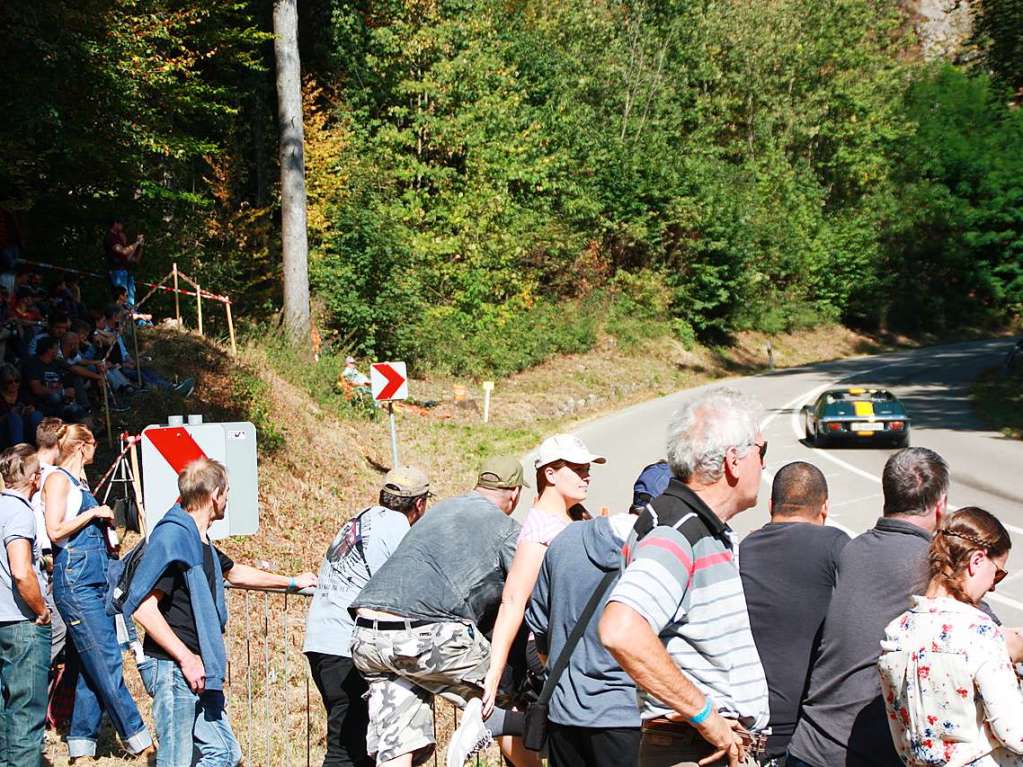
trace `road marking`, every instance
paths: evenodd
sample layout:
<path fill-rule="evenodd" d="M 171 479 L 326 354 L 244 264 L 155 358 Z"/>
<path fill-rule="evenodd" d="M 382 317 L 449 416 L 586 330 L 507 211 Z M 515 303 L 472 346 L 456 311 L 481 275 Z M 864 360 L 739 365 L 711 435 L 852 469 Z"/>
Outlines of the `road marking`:
<path fill-rule="evenodd" d="M 765 432 L 774 419 L 786 411 L 791 410 L 791 420 L 793 431 L 797 437 L 797 442 L 801 437 L 798 410 L 792 410 L 796 405 L 818 395 L 825 390 L 847 379 L 868 375 L 885 368 L 904 363 L 905 359 L 891 362 L 837 378 L 815 387 L 797 396 L 765 417 L 760 424 L 761 432 Z M 869 473 L 854 466 L 811 447 L 810 449 L 833 461 L 841 467 L 876 481 L 881 481 Z M 769 485 L 773 480 L 773 474 L 768 478 L 768 472 L 764 472 L 762 479 Z"/>
<path fill-rule="evenodd" d="M 984 596 L 984 600 L 1004 604 L 1015 608 L 1019 610 L 1023 610 L 1023 602 L 1004 596 L 996 592 L 989 592 Z"/>
<path fill-rule="evenodd" d="M 766 417 L 761 423 L 761 432 L 765 431 L 768 425 L 779 415 L 792 408 L 801 401 L 805 401 L 834 385 L 850 378 L 864 376 L 885 368 L 898 364 L 903 361 L 897 361 L 841 377 L 830 382 L 813 388 L 794 399 Z M 809 447 L 816 454 L 857 475 L 881 485 L 881 478 L 813 446 Z M 993 592 L 986 595 L 985 599 L 1012 607 L 1018 610 L 1023 610 L 1023 602 Z M 800 411 L 792 410 L 790 420 L 791 428 L 798 441 L 803 437 L 803 430 L 798 415 Z M 1003 522 L 1004 528 L 1023 537 L 1023 528 Z M 852 538 L 859 534 L 837 523 L 832 522 L 829 517 L 828 523 L 848 533 Z M 762 478 L 770 485 L 773 480 L 773 474 L 765 471 Z M 954 504 L 949 500 L 949 506 L 955 508 Z"/>

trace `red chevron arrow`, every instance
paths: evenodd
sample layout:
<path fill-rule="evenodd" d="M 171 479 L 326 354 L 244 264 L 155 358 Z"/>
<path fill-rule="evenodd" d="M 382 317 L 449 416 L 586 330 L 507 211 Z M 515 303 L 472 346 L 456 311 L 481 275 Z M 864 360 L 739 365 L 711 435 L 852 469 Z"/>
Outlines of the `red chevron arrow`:
<path fill-rule="evenodd" d="M 381 401 L 390 400 L 406 382 L 406 378 L 388 363 L 374 363 L 372 366 L 374 370 L 385 378 L 387 382 L 383 389 L 379 391 L 375 398 L 376 400 Z"/>

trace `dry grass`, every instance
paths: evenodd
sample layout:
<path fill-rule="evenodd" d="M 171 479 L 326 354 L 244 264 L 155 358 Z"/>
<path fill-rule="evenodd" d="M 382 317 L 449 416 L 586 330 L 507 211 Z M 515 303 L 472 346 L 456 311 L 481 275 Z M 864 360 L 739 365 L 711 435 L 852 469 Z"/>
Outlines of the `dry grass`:
<path fill-rule="evenodd" d="M 223 548 L 238 561 L 286 573 L 318 569 L 323 552 L 342 522 L 375 499 L 381 477 L 390 462 L 387 418 L 347 419 L 316 402 L 294 383 L 293 370 L 280 368 L 265 347 L 249 344 L 234 361 L 220 348 L 193 336 L 163 330 L 149 332 L 142 341 L 164 374 L 195 375 L 199 381 L 194 398 L 188 401 L 153 394 L 139 399 L 135 411 L 114 426 L 136 433 L 147 423 L 161 423 L 171 413 L 203 413 L 207 421 L 247 420 L 254 408 L 262 408 L 276 436 L 277 449 L 260 455 L 261 518 L 259 535 L 227 541 Z M 878 350 L 881 344 L 840 327 L 830 327 L 771 339 L 757 334 L 741 334 L 729 349 L 698 348 L 690 352 L 671 339 L 649 342 L 626 354 L 606 337 L 589 353 L 558 358 L 496 383 L 490 424 L 481 423 L 482 393 L 477 382 L 435 377 L 411 382 L 415 399 L 440 401 L 434 409 L 400 408 L 398 414 L 402 461 L 420 464 L 429 473 L 435 492 L 443 497 L 470 487 L 480 458 L 498 452 L 524 453 L 545 435 L 635 402 L 725 376 L 752 373 L 767 367 L 766 342 L 772 341 L 777 366 L 790 366 Z M 321 762 L 325 739 L 325 721 L 316 690 L 310 686 L 301 647 L 306 606 L 302 598 L 270 595 L 231 593 L 228 647 L 232 672 L 227 693 L 231 719 L 249 765 L 306 765 L 307 724 L 311 765 Z M 143 763 L 120 757 L 109 733 L 101 740 L 101 765 Z M 130 661 L 125 676 L 148 721 L 149 703 Z M 46 754 L 52 765 L 66 765 L 66 747 L 50 732 Z M 438 728 L 442 741 L 454 723 L 448 705 L 438 705 Z M 466 387 L 466 400 L 455 402 L 455 386 Z M 253 392 L 252 380 L 266 384 Z"/>

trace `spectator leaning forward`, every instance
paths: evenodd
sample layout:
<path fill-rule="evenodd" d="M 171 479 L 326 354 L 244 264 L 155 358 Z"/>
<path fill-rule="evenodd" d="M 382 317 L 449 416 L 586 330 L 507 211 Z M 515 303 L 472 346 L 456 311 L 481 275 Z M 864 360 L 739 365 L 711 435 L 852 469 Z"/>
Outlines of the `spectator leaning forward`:
<path fill-rule="evenodd" d="M 433 695 L 440 695 L 465 710 L 462 723 L 448 748 L 447 765 L 462 765 L 467 757 L 499 735 L 522 735 L 523 715 L 497 708 L 484 727 L 480 714 L 483 683 L 490 661 L 490 646 L 479 627 L 482 618 L 496 609 L 505 579 L 510 568 L 520 527 L 511 517 L 524 485 L 521 465 L 512 457 L 490 459 L 481 469 L 474 491 L 439 502 L 406 534 L 399 547 L 379 569 L 351 606 L 357 615 L 351 650 L 353 661 L 368 683 L 371 718 L 366 748 L 381 766 L 404 767 L 423 763 L 435 750 L 432 704 Z"/>
<path fill-rule="evenodd" d="M 369 712 L 365 696 L 369 689 L 352 662 L 350 646 L 355 624 L 348 607 L 399 545 L 412 526 L 417 523 L 425 512 L 430 492 L 429 480 L 423 470 L 410 466 L 400 466 L 387 473 L 376 504 L 369 506 L 344 523 L 328 548 L 319 572 L 319 584 L 307 614 L 304 647 L 313 680 L 322 697 L 327 715 L 327 746 L 323 767 L 369 767 L 374 761 L 367 756 L 366 735 L 369 724 Z"/>

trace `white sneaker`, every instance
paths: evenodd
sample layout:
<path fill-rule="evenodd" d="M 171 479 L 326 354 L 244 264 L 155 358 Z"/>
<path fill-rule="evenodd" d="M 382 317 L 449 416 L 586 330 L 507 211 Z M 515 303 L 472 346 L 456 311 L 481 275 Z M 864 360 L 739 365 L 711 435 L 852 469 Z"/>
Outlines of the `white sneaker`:
<path fill-rule="evenodd" d="M 447 752 L 446 767 L 463 767 L 467 759 L 488 746 L 494 741 L 491 734 L 485 727 L 481 716 L 482 704 L 481 698 L 473 698 L 467 704 L 463 712 L 461 722 L 452 735 Z"/>

